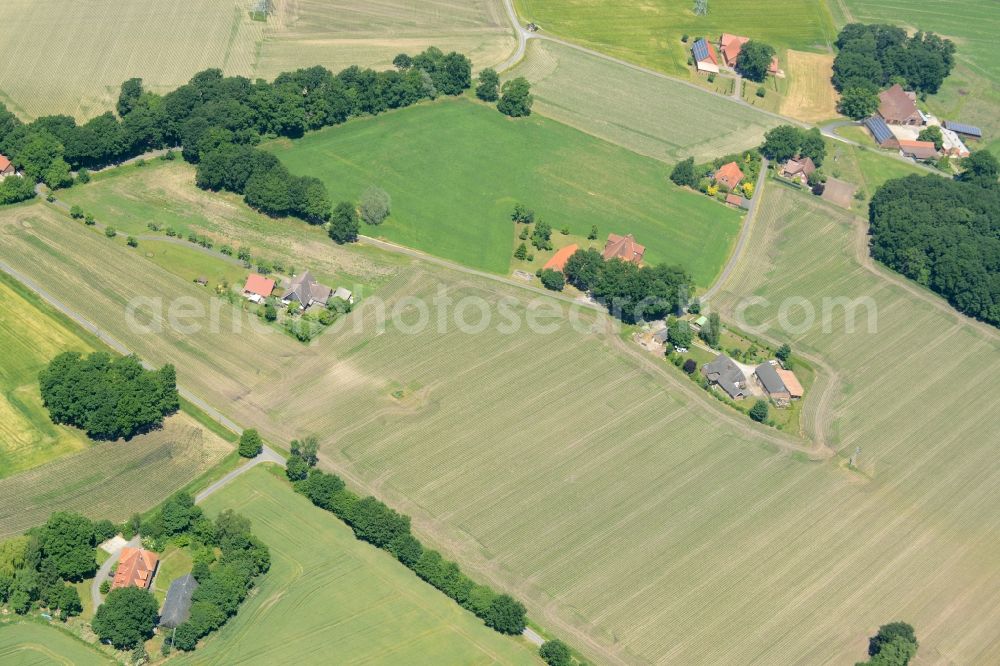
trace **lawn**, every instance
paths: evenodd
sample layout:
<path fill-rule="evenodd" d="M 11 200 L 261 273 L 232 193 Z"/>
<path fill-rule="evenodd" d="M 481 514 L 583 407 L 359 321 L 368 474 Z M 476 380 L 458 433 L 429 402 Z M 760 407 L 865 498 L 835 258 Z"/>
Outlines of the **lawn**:
<path fill-rule="evenodd" d="M 0 661 L 7 666 L 50 666 L 72 664 L 76 666 L 107 665 L 117 663 L 112 659 L 102 654 L 98 650 L 66 631 L 54 626 L 46 626 L 38 622 L 19 621 L 0 623 Z"/>
<path fill-rule="evenodd" d="M 692 10 L 693 3 L 674 0 L 627 0 L 611 3 L 594 0 L 514 0 L 521 19 L 538 23 L 542 31 L 669 74 L 686 77 L 693 71 L 687 65 L 690 42 L 701 36 L 716 40 L 723 31 L 765 41 L 778 49 L 825 50 L 835 39 L 832 19 L 822 0 L 790 0 L 781 3 L 780 11 L 776 11 L 774 4 L 759 0 L 712 0 L 707 16 L 697 17 Z M 687 45 L 680 41 L 685 33 L 691 38 Z"/>
<path fill-rule="evenodd" d="M 107 518 L 120 522 L 134 513 L 148 510 L 219 462 L 231 449 L 230 445 L 193 422 L 190 417 L 183 413 L 168 418 L 163 429 L 135 437 L 129 442 L 120 441 L 104 443 L 50 462 L 45 465 L 0 480 L 0 539 L 15 535 L 44 522 L 53 511 L 70 510 L 82 513 L 93 519 Z"/>
<path fill-rule="evenodd" d="M 935 173 L 911 162 L 899 159 L 874 147 L 863 148 L 832 139 L 824 138 L 827 148 L 827 155 L 823 164 L 823 171 L 832 176 L 858 185 L 865 197 L 854 201 L 852 208 L 860 215 L 867 216 L 867 208 L 868 202 L 879 186 L 888 180 L 913 175 L 931 175 Z"/>
<path fill-rule="evenodd" d="M 203 506 L 210 516 L 230 507 L 251 519 L 255 533 L 271 548 L 272 566 L 236 617 L 187 658 L 180 658 L 179 663 L 216 664 L 253 664 L 325 662 L 343 664 L 378 663 L 432 664 L 540 664 L 525 639 L 502 636 L 485 627 L 481 621 L 417 577 L 388 554 L 355 539 L 353 532 L 333 515 L 314 506 L 268 469 L 257 467 L 205 501 Z"/>
<path fill-rule="evenodd" d="M 595 224 L 601 241 L 610 233 L 631 233 L 647 248 L 646 263 L 681 263 L 692 273 L 697 284 L 707 286 L 722 267 L 739 227 L 739 214 L 698 196 L 670 186 L 664 165 L 545 118 L 509 119 L 488 106 L 462 99 L 416 106 L 379 117 L 354 120 L 342 126 L 312 133 L 300 140 L 274 142 L 268 146 L 294 173 L 318 176 L 326 183 L 334 199 L 356 200 L 369 184 L 384 188 L 393 199 L 391 218 L 376 229 L 367 226 L 361 231 L 499 275 L 509 273 L 514 228 L 509 215 L 518 201 L 530 207 L 557 232 L 567 226 L 572 234 L 585 236 Z"/>
<path fill-rule="evenodd" d="M 4 351 L 4 361 L 0 366 L 0 478 L 34 467 L 61 456 L 86 449 L 92 442 L 78 429 L 53 424 L 42 403 L 38 385 L 38 375 L 53 357 L 64 351 L 90 352 L 92 340 L 81 337 L 75 328 L 15 282 L 0 273 L 0 346 Z"/>
<path fill-rule="evenodd" d="M 533 40 L 528 43 L 526 58 L 506 76 L 525 76 L 531 83 L 535 111 L 635 152 L 670 163 L 692 156 L 699 162 L 760 145 L 765 131 L 781 123 L 779 119 L 688 84 L 629 67 L 552 42 Z M 721 85 L 723 78 L 717 77 L 716 84 Z"/>

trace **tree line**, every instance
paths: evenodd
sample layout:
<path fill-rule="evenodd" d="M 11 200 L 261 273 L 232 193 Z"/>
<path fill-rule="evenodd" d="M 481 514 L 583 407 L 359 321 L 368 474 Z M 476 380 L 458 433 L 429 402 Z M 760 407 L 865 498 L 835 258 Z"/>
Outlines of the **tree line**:
<path fill-rule="evenodd" d="M 1000 327 L 1000 165 L 995 157 L 985 150 L 976 152 L 962 162 L 965 171 L 953 180 L 933 175 L 908 177 L 887 181 L 876 192 L 869 206 L 870 247 L 873 258 L 938 293 L 961 312 Z"/>
<path fill-rule="evenodd" d="M 89 437 L 96 440 L 128 438 L 162 425 L 164 417 L 179 409 L 179 398 L 176 386 L 176 371 L 170 363 L 157 370 L 145 370 L 136 356 L 115 357 L 103 352 L 95 352 L 86 357 L 77 352 L 65 352 L 55 357 L 39 375 L 41 397 L 54 423 L 71 425 L 85 430 Z"/>
<path fill-rule="evenodd" d="M 877 93 L 896 82 L 907 89 L 926 94 L 935 94 L 954 66 L 955 44 L 931 32 L 918 32 L 909 37 L 904 29 L 891 25 L 850 23 L 842 29 L 836 41 L 838 51 L 833 64 L 832 84 L 842 95 L 839 105 L 840 111 L 856 119 L 867 117 L 876 111 L 879 103 Z"/>
<path fill-rule="evenodd" d="M 566 262 L 563 272 L 567 282 L 583 291 L 588 291 L 606 306 L 612 315 L 629 323 L 662 318 L 678 311 L 686 305 L 693 290 L 693 281 L 685 269 L 678 265 L 639 266 L 634 263 L 617 258 L 606 261 L 595 248 L 577 250 Z"/>
<path fill-rule="evenodd" d="M 108 112 L 79 125 L 68 115 L 45 116 L 25 125 L 0 103 L 0 148 L 29 179 L 56 188 L 73 184 L 71 170 L 100 168 L 163 147 L 182 146 L 184 159 L 199 165 L 198 184 L 204 188 L 229 190 L 243 194 L 248 204 L 269 215 L 295 215 L 315 224 L 329 218 L 331 205 L 324 185 L 315 178 L 291 176 L 275 157 L 252 148 L 268 137 L 300 137 L 307 131 L 342 123 L 354 116 L 379 113 L 443 95 L 458 95 L 472 86 L 471 63 L 464 55 L 431 47 L 416 56 L 397 55 L 394 70 L 378 71 L 351 66 L 335 74 L 319 65 L 280 74 L 271 82 L 238 76 L 224 77 L 220 69 L 208 69 L 194 75 L 188 83 L 162 96 L 144 89 L 141 79 L 132 78 L 122 83 L 115 113 Z"/>
<path fill-rule="evenodd" d="M 306 496 L 315 505 L 333 513 L 351 527 L 357 538 L 389 552 L 418 576 L 438 589 L 483 620 L 486 625 L 501 633 L 514 635 L 522 633 L 526 625 L 526 609 L 522 604 L 507 594 L 499 594 L 490 587 L 476 583 L 462 572 L 457 564 L 443 558 L 438 551 L 426 548 L 411 534 L 409 517 L 399 513 L 373 497 L 360 497 L 346 488 L 342 478 L 313 468 L 303 477 L 304 471 L 314 459 L 315 451 L 309 445 L 297 444 L 295 456 L 302 461 L 288 466 L 288 473 L 296 490 Z"/>

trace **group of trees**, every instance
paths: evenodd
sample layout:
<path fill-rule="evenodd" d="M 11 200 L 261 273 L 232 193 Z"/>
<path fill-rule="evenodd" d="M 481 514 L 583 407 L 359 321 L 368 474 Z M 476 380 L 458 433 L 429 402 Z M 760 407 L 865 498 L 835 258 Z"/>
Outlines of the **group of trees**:
<path fill-rule="evenodd" d="M 507 81 L 501 87 L 499 76 L 493 68 L 485 68 L 479 73 L 475 94 L 481 100 L 488 102 L 497 102 L 497 108 L 500 112 L 512 117 L 522 117 L 530 115 L 534 97 L 530 94 L 530 84 L 523 76 Z"/>
<path fill-rule="evenodd" d="M 955 44 L 932 33 L 918 32 L 909 37 L 903 28 L 889 25 L 852 23 L 845 26 L 840 33 L 836 42 L 839 51 L 834 61 L 832 81 L 836 89 L 842 93 L 840 108 L 843 113 L 855 118 L 862 118 L 874 112 L 878 105 L 877 92 L 887 86 L 898 83 L 908 89 L 931 94 L 936 93 L 954 65 Z"/>
<path fill-rule="evenodd" d="M 744 77 L 756 82 L 763 82 L 766 77 L 772 60 L 776 52 L 772 46 L 756 40 L 751 40 L 742 45 L 735 64 L 736 71 Z"/>
<path fill-rule="evenodd" d="M 173 366 L 168 364 L 157 370 L 145 370 L 136 356 L 112 358 L 108 353 L 95 352 L 86 357 L 77 352 L 67 352 L 56 356 L 40 374 L 40 393 L 54 423 L 72 425 L 84 429 L 92 439 L 105 439 L 128 438 L 161 425 L 164 417 L 179 409 L 179 398 L 176 387 L 176 374 Z"/>
<path fill-rule="evenodd" d="M 915 175 L 888 181 L 875 193 L 869 208 L 871 241 L 870 246 L 873 258 L 940 294 L 961 312 L 1000 327 L 1000 185 L 997 181 L 1000 165 L 988 151 L 978 151 L 962 162 L 966 170 L 953 181 L 933 175 L 921 177 Z"/>
<path fill-rule="evenodd" d="M 770 159 L 782 162 L 795 157 L 810 157 L 817 167 L 821 165 L 825 157 L 826 149 L 822 136 L 818 128 L 804 129 L 791 125 L 782 125 L 772 129 L 765 133 L 765 140 L 760 149 L 761 153 Z"/>
<path fill-rule="evenodd" d="M 861 662 L 856 666 L 906 666 L 915 656 L 919 646 L 913 627 L 905 622 L 893 622 L 881 626 L 876 635 L 870 638 L 868 652 L 871 658 L 865 662 Z"/>
<path fill-rule="evenodd" d="M 65 620 L 82 612 L 82 604 L 76 588 L 68 583 L 77 582 L 93 575 L 97 568 L 95 545 L 116 533 L 115 527 L 108 521 L 93 522 L 76 513 L 58 512 L 52 514 L 44 525 L 30 530 L 24 535 L 0 542 L 0 603 L 5 603 L 14 613 L 25 614 L 36 604 Z"/>
<path fill-rule="evenodd" d="M 79 126 L 70 116 L 45 116 L 25 125 L 0 104 L 0 153 L 7 154 L 32 182 L 41 181 L 53 188 L 72 184 L 71 169 L 102 167 L 156 148 L 181 145 L 185 160 L 199 164 L 198 186 L 242 193 L 248 204 L 269 215 L 295 215 L 315 224 L 329 219 L 331 204 L 324 185 L 315 178 L 291 176 L 276 158 L 253 148 L 265 136 L 299 137 L 306 131 L 341 123 L 353 116 L 379 113 L 442 95 L 456 95 L 471 87 L 471 63 L 464 55 L 431 47 L 416 56 L 397 55 L 394 69 L 378 72 L 353 66 L 335 74 L 318 66 L 280 74 L 273 82 L 225 76 L 217 68 L 199 72 L 188 83 L 162 96 L 145 90 L 140 79 L 130 79 L 122 84 L 115 114 L 108 112 Z M 0 202 L 22 191 L 18 182 L 0 188 Z"/>
<path fill-rule="evenodd" d="M 688 296 L 693 290 L 692 279 L 683 267 L 671 265 L 641 266 L 616 258 L 606 262 L 597 250 L 591 248 L 577 250 L 567 261 L 563 271 L 567 282 L 583 291 L 589 291 L 596 298 L 605 304 L 613 315 L 629 323 L 640 321 L 644 319 L 657 319 L 676 312 L 686 305 Z"/>
<path fill-rule="evenodd" d="M 306 496 L 316 505 L 335 514 L 352 528 L 357 537 L 389 552 L 420 577 L 481 618 L 487 626 L 506 634 L 520 634 L 526 626 L 524 605 L 506 594 L 499 594 L 488 586 L 478 584 L 461 572 L 457 564 L 443 558 L 439 552 L 424 547 L 411 533 L 409 517 L 398 513 L 373 497 L 360 497 L 348 490 L 338 476 L 312 469 L 306 478 L 294 482 L 296 490 Z"/>

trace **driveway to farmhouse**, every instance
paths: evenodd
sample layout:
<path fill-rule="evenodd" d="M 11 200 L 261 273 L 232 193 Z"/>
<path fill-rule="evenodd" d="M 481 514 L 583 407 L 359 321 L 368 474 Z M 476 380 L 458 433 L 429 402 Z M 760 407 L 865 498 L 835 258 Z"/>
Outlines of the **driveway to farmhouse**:
<path fill-rule="evenodd" d="M 116 565 L 120 557 L 122 549 L 127 546 L 135 548 L 141 546 L 140 537 L 137 535 L 130 540 L 119 544 L 114 550 L 111 555 L 99 568 L 91 584 L 91 593 L 93 610 L 96 612 L 97 608 L 104 602 L 100 591 L 100 586 L 105 580 L 109 580 L 109 576 Z"/>

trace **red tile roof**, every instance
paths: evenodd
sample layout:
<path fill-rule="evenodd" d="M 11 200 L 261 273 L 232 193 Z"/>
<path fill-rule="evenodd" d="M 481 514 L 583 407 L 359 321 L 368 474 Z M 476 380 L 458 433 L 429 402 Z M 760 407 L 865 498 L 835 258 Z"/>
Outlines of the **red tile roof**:
<path fill-rule="evenodd" d="M 725 184 L 731 190 L 735 188 L 739 183 L 743 179 L 744 175 L 735 161 L 725 164 L 716 171 L 715 176 L 716 182 Z"/>
<path fill-rule="evenodd" d="M 723 33 L 720 38 L 721 50 L 727 65 L 731 67 L 735 65 L 736 60 L 742 48 L 742 45 L 749 41 L 749 37 L 740 36 L 727 33 Z"/>
<path fill-rule="evenodd" d="M 244 293 L 249 293 L 258 295 L 264 298 L 270 297 L 275 285 L 275 281 L 264 277 L 258 274 L 250 274 L 243 289 Z"/>
<path fill-rule="evenodd" d="M 731 193 L 727 195 L 725 200 L 727 204 L 739 206 L 742 202 L 742 197 L 737 194 Z"/>
<path fill-rule="evenodd" d="M 609 234 L 605 247 L 602 254 L 603 259 L 607 261 L 613 258 L 618 258 L 638 264 L 642 261 L 646 247 L 637 243 L 631 233 L 625 236 L 621 236 L 614 234 Z"/>
<path fill-rule="evenodd" d="M 4 155 L 0 154 L 0 172 L 6 171 L 11 165 L 11 161 Z"/>
<path fill-rule="evenodd" d="M 937 155 L 937 151 L 933 142 L 901 139 L 898 142 L 900 149 L 904 154 L 911 155 L 918 159 L 927 159 Z"/>
<path fill-rule="evenodd" d="M 572 244 L 559 249 L 544 265 L 542 270 L 549 269 L 562 272 L 568 259 L 579 249 L 577 244 Z"/>
<path fill-rule="evenodd" d="M 785 385 L 791 397 L 798 398 L 802 397 L 804 393 L 803 389 L 801 385 L 793 371 L 779 368 L 775 368 L 779 377 Z"/>
<path fill-rule="evenodd" d="M 158 562 L 158 556 L 153 552 L 127 546 L 122 549 L 111 589 L 133 586 L 145 589 L 150 587 Z"/>

